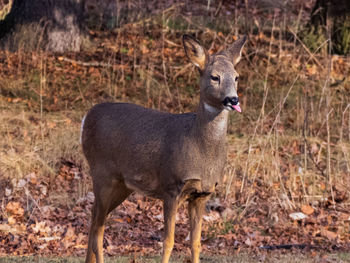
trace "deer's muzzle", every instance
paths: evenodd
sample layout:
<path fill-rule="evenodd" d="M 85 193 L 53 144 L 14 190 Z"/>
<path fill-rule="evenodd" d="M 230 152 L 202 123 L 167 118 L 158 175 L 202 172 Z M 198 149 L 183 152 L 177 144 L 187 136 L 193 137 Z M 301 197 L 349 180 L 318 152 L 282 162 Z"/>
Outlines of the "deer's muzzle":
<path fill-rule="evenodd" d="M 226 97 L 223 102 L 222 102 L 226 109 L 227 108 L 229 110 L 235 110 L 239 112 L 241 112 L 241 110 L 238 97 Z"/>

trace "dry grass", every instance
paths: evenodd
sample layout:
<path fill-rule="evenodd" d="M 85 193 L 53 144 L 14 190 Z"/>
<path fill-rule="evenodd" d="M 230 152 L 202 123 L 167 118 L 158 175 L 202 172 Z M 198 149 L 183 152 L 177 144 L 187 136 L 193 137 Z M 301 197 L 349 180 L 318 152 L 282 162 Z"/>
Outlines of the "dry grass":
<path fill-rule="evenodd" d="M 42 115 L 13 105 L 10 108 L 7 104 L 7 109 L 2 111 L 0 119 L 0 133 L 3 139 L 0 146 L 2 150 L 0 153 L 0 173 L 6 177 L 20 179 L 31 173 L 35 173 L 40 176 L 51 176 L 55 175 L 62 160 L 72 160 L 81 165 L 83 161 L 79 143 L 79 135 L 80 123 L 76 122 L 77 117 L 83 113 L 71 112 L 47 113 Z"/>
<path fill-rule="evenodd" d="M 223 263 L 246 263 L 263 262 L 286 263 L 292 263 L 303 262 L 307 263 L 328 262 L 349 262 L 349 254 L 345 253 L 333 254 L 326 254 L 319 256 L 309 256 L 294 252 L 282 253 L 277 252 L 273 253 L 268 253 L 257 256 L 253 254 L 239 254 L 231 257 L 217 256 L 207 256 L 205 255 L 201 256 L 201 262 L 206 263 L 220 262 Z M 38 262 L 42 263 L 46 262 L 59 263 L 74 263 L 85 262 L 82 258 L 71 257 L 67 258 L 45 258 L 25 257 L 21 258 L 15 257 L 10 257 L 6 258 L 0 258 L 0 263 L 9 263 L 32 262 Z M 107 263 L 111 262 L 118 263 L 126 263 L 132 261 L 138 263 L 153 263 L 160 262 L 160 257 L 137 257 L 137 256 L 132 259 L 129 257 L 110 257 L 105 259 Z M 184 258 L 173 256 L 172 262 L 177 263 L 184 262 Z"/>

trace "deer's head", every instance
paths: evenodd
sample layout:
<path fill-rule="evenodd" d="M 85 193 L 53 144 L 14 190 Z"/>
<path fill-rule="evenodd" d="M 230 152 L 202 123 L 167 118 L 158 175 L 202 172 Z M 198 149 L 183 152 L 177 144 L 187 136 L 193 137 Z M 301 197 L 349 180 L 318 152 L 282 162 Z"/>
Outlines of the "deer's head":
<path fill-rule="evenodd" d="M 187 35 L 183 35 L 183 44 L 187 56 L 194 65 L 199 69 L 201 76 L 200 80 L 201 94 L 201 99 L 203 102 L 205 107 L 210 111 L 235 110 L 242 112 L 239 103 L 237 90 L 238 78 L 239 75 L 236 71 L 234 67 L 240 60 L 243 47 L 246 41 L 246 36 L 242 37 L 236 41 L 227 49 L 218 53 L 210 55 L 208 53 L 197 40 Z"/>

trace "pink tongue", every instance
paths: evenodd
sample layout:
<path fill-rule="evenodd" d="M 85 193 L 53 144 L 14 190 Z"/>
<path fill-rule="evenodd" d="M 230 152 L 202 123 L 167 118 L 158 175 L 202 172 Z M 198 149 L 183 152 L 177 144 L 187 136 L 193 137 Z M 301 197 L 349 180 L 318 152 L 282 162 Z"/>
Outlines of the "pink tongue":
<path fill-rule="evenodd" d="M 232 106 L 236 111 L 241 112 L 241 109 L 239 105 L 234 105 Z"/>

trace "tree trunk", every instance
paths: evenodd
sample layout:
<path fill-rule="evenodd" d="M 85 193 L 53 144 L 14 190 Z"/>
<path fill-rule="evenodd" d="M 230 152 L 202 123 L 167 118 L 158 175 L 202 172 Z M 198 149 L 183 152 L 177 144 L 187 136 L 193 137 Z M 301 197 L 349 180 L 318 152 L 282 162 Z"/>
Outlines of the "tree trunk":
<path fill-rule="evenodd" d="M 4 20 L 0 22 L 0 35 L 1 47 L 9 49 L 13 51 L 20 49 L 29 50 L 42 49 L 56 52 L 73 51 L 79 51 L 81 45 L 82 27 L 81 23 L 82 19 L 84 0 L 13 0 L 12 8 Z"/>

